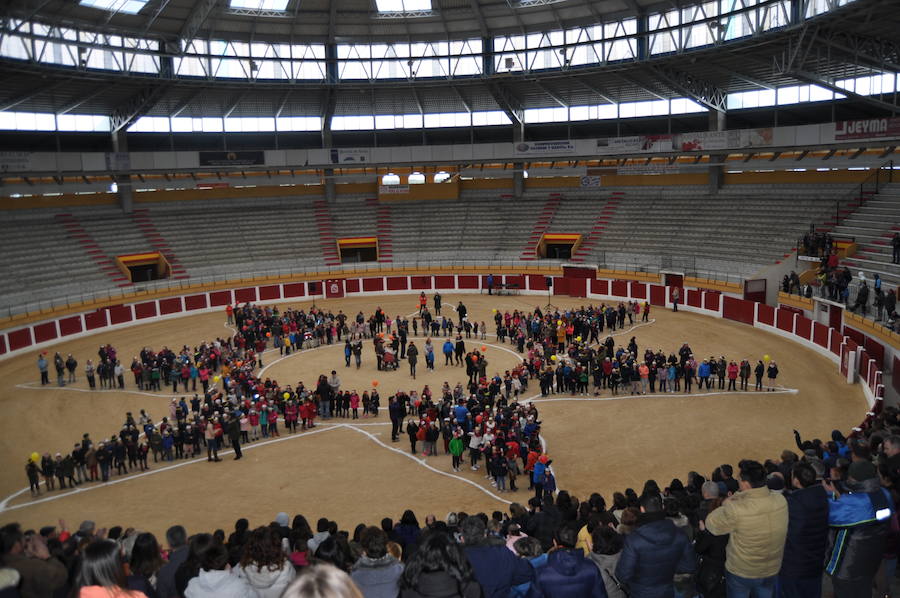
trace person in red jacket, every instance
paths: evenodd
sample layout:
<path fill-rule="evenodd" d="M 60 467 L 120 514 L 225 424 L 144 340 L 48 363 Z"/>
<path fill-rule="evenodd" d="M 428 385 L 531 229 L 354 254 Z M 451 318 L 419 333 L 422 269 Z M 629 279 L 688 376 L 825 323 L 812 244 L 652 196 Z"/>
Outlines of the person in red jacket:
<path fill-rule="evenodd" d="M 356 390 L 354 389 L 350 397 L 350 407 L 352 411 L 352 419 L 359 419 L 359 411 L 360 397 Z"/>
<path fill-rule="evenodd" d="M 732 390 L 736 391 L 736 380 L 738 376 L 739 371 L 739 367 L 737 363 L 732 360 L 727 367 L 728 385 L 727 390 Z"/>
<path fill-rule="evenodd" d="M 285 428 L 293 433 L 297 429 L 298 407 L 295 401 L 292 399 L 286 402 L 284 410 Z"/>
<path fill-rule="evenodd" d="M 250 436 L 251 440 L 255 441 L 259 439 L 260 427 L 260 417 L 256 409 L 251 409 L 248 415 L 250 426 Z"/>
<path fill-rule="evenodd" d="M 279 437 L 280 435 L 277 428 L 278 412 L 276 408 L 272 407 L 269 411 L 267 417 L 269 426 L 268 428 L 270 436 Z"/>

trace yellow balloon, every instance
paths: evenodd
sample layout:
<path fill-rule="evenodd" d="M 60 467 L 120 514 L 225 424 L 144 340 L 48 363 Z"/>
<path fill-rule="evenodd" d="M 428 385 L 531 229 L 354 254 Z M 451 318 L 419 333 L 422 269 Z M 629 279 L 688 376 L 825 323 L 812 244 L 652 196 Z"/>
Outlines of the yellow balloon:
<path fill-rule="evenodd" d="M 493 310 L 492 308 L 492 313 L 496 314 L 497 313 L 497 309 L 495 307 Z"/>
<path fill-rule="evenodd" d="M 220 380 L 220 376 L 217 375 L 213 377 L 213 381 L 216 383 L 218 383 Z"/>
<path fill-rule="evenodd" d="M 560 320 L 557 321 L 557 326 L 560 326 L 564 323 Z"/>
<path fill-rule="evenodd" d="M 551 360 L 555 362 L 556 360 L 557 362 L 558 358 L 556 355 L 552 355 L 551 358 Z"/>
<path fill-rule="evenodd" d="M 575 340 L 579 342 L 583 341 L 581 336 L 577 336 Z"/>
<path fill-rule="evenodd" d="M 283 393 L 283 398 L 286 400 L 290 398 L 290 393 L 286 392 Z"/>
<path fill-rule="evenodd" d="M 35 463 L 38 463 L 40 460 L 40 456 L 37 452 L 33 452 L 30 456 L 30 460 Z"/>
<path fill-rule="evenodd" d="M 769 362 L 771 359 L 769 354 L 765 354 L 763 357 L 763 359 L 765 362 Z"/>

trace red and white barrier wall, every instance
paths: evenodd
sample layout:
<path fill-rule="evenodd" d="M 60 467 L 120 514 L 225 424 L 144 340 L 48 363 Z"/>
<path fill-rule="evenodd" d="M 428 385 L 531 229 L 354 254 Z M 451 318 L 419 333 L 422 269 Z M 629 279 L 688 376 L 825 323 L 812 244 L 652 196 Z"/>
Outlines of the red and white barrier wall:
<path fill-rule="evenodd" d="M 432 275 L 381 276 L 259 285 L 212 291 L 113 306 L 79 314 L 66 316 L 0 331 L 0 360 L 50 346 L 60 341 L 143 323 L 213 311 L 223 311 L 227 304 L 289 302 L 293 300 L 409 294 L 411 310 L 419 306 L 414 296 L 423 291 L 430 294 L 437 290 L 459 293 L 482 293 L 486 287 L 486 276 L 470 274 Z M 880 410 L 884 398 L 883 370 L 885 351 L 882 345 L 846 326 L 840 331 L 811 320 L 795 309 L 757 303 L 715 291 L 688 288 L 681 290 L 680 310 L 736 321 L 782 336 L 820 353 L 839 366 L 849 381 L 860 381 L 873 410 Z M 671 308 L 671 287 L 643 282 L 562 276 L 553 278 L 551 294 L 595 300 L 648 300 L 653 306 Z M 524 274 L 508 275 L 494 274 L 495 283 L 516 284 L 522 294 L 542 296 L 548 292 L 546 276 Z"/>

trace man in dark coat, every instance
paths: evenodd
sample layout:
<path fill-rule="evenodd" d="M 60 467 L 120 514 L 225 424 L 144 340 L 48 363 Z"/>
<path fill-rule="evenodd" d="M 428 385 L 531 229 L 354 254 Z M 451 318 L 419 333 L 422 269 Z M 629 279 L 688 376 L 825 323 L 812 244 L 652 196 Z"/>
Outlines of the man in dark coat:
<path fill-rule="evenodd" d="M 534 581 L 535 573 L 529 561 L 518 557 L 509 550 L 502 539 L 495 539 L 486 537 L 486 525 L 480 517 L 472 515 L 466 518 L 461 525 L 461 530 L 465 553 L 471 565 L 476 579 L 481 585 L 484 591 L 484 598 L 508 598 L 512 587 Z"/>
<path fill-rule="evenodd" d="M 533 497 L 527 502 L 532 509 L 531 514 L 525 527 L 526 534 L 539 540 L 544 551 L 549 550 L 552 546 L 553 537 L 557 522 L 552 513 L 545 510 L 541 498 Z"/>
<path fill-rule="evenodd" d="M 157 593 L 160 598 L 178 598 L 178 593 L 175 586 L 175 573 L 181 565 L 187 558 L 189 551 L 187 545 L 187 535 L 185 529 L 180 525 L 176 525 L 169 528 L 166 532 L 166 539 L 170 549 L 168 562 L 162 566 L 157 574 Z"/>
<path fill-rule="evenodd" d="M 853 461 L 848 470 L 847 488 L 849 492 L 839 495 L 832 485 L 826 488 L 830 493 L 829 502 L 829 542 L 825 571 L 831 576 L 835 598 L 858 598 L 871 595 L 874 579 L 882 560 L 893 511 L 893 502 L 887 490 L 881 488 L 875 466 L 870 461 Z"/>
<path fill-rule="evenodd" d="M 661 496 L 657 494 L 645 494 L 640 501 L 642 514 L 639 520 L 639 526 L 631 533 L 626 536 L 624 546 L 615 573 L 617 579 L 628 587 L 630 598 L 674 598 L 674 576 L 678 573 L 693 573 L 696 567 L 696 555 L 685 533 L 677 528 L 673 522 L 665 517 Z"/>
<path fill-rule="evenodd" d="M 607 594 L 600 570 L 592 561 L 585 558 L 581 549 L 575 549 L 579 529 L 572 524 L 565 524 L 557 530 L 554 540 L 554 550 L 549 553 L 546 564 L 537 571 L 536 580 L 532 586 L 532 596 L 539 598 L 607 598 Z"/>
<path fill-rule="evenodd" d="M 226 429 L 235 454 L 234 460 L 238 460 L 242 458 L 242 453 L 240 443 L 240 438 L 241 434 L 239 418 L 234 412 L 228 416 L 227 428 Z"/>
<path fill-rule="evenodd" d="M 828 518 L 829 510 L 826 490 L 817 480 L 815 470 L 809 463 L 799 462 L 792 468 L 792 482 L 794 490 L 786 496 L 789 521 L 784 554 L 779 577 L 783 598 L 815 598 L 822 595 L 822 575 L 828 529 Z"/>

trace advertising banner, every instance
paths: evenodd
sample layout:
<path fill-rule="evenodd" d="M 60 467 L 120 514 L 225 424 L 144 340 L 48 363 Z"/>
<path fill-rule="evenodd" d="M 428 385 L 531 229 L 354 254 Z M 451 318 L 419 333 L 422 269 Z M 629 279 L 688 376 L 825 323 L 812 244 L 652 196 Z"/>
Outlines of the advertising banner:
<path fill-rule="evenodd" d="M 663 135 L 649 135 L 635 136 L 601 139 L 597 139 L 597 154 L 642 153 L 672 151 L 673 147 L 673 136 L 668 134 Z"/>
<path fill-rule="evenodd" d="M 383 195 L 386 194 L 409 194 L 410 190 L 409 185 L 379 185 L 379 194 Z"/>
<path fill-rule="evenodd" d="M 555 141 L 533 141 L 514 144 L 514 155 L 523 157 L 532 156 L 571 155 L 576 153 L 576 146 L 574 142 L 570 140 L 557 140 Z"/>
<path fill-rule="evenodd" d="M 240 166 L 265 165 L 265 158 L 264 151 L 199 151 L 199 166 Z"/>
<path fill-rule="evenodd" d="M 705 132 L 684 133 L 677 136 L 676 147 L 682 151 L 721 150 L 735 145 L 730 139 L 728 131 L 711 131 Z"/>
<path fill-rule="evenodd" d="M 581 183 L 581 187 L 601 187 L 601 176 L 582 176 L 580 179 Z"/>
<path fill-rule="evenodd" d="M 879 138 L 900 136 L 900 118 L 886 118 L 863 119 L 861 120 L 843 121 L 835 123 L 835 141 Z"/>
<path fill-rule="evenodd" d="M 330 149 L 330 160 L 332 164 L 366 164 L 371 162 L 371 148 L 345 148 L 341 149 Z"/>

